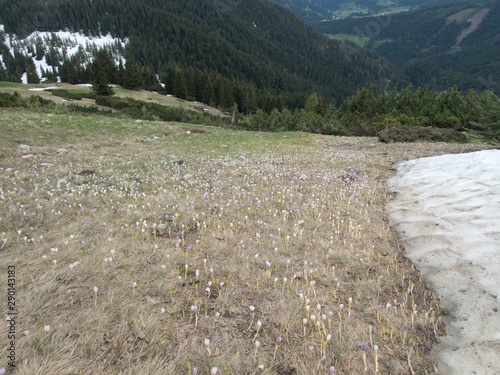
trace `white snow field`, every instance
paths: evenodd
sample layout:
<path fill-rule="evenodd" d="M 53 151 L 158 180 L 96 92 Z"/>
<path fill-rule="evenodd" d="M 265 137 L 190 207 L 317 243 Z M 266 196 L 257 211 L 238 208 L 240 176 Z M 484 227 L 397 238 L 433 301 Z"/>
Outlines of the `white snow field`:
<path fill-rule="evenodd" d="M 388 181 L 388 188 L 397 194 L 387 207 L 392 226 L 399 232 L 402 243 L 410 260 L 418 266 L 429 285 L 441 298 L 442 307 L 448 314 L 445 319 L 447 333 L 435 348 L 432 355 L 437 361 L 440 374 L 468 375 L 472 374 L 489 375 L 500 374 L 500 150 L 488 150 L 468 154 L 448 155 L 413 160 L 397 164 L 397 175 Z"/>

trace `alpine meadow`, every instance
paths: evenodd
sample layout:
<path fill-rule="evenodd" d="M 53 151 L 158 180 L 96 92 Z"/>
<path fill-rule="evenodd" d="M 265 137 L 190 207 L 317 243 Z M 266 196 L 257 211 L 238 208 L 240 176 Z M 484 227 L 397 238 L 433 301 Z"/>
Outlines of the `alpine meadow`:
<path fill-rule="evenodd" d="M 498 2 L 475 5 L 459 1 L 429 7 L 426 1 L 355 2 L 332 5 L 328 2 L 251 0 L 44 0 L 0 1 L 0 266 L 2 273 L 0 311 L 7 319 L 0 327 L 0 375 L 152 374 L 217 375 L 261 374 L 288 375 L 434 374 L 439 364 L 431 353 L 446 332 L 452 314 L 415 264 L 408 259 L 400 237 L 389 220 L 386 207 L 395 195 L 387 185 L 399 161 L 499 148 L 500 138 L 500 104 L 496 85 L 470 85 L 458 78 L 471 72 L 490 72 L 494 84 L 497 35 L 493 27 L 481 46 L 494 46 L 489 58 L 472 40 L 479 37 L 472 30 L 451 53 L 446 48 L 458 29 L 468 26 L 468 18 L 488 7 L 480 25 L 491 25 L 488 15 L 498 12 Z M 410 13 L 441 26 L 442 50 L 432 41 L 419 40 L 418 50 L 401 49 L 412 30 L 401 31 Z M 338 36 L 374 20 L 390 7 L 392 23 L 359 44 Z M 466 10 L 447 26 L 442 19 Z M 464 64 L 454 63 L 451 56 L 465 56 Z M 324 22 L 323 15 L 348 18 Z M 426 71 L 429 61 L 434 62 L 431 74 Z"/>

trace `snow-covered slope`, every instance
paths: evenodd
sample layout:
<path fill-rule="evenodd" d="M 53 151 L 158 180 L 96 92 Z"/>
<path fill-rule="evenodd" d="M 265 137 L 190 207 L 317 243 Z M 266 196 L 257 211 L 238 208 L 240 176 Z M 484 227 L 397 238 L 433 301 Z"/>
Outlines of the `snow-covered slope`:
<path fill-rule="evenodd" d="M 68 31 L 48 32 L 40 32 L 36 31 L 25 38 L 20 39 L 14 34 L 3 34 L 3 41 L 12 57 L 17 53 L 19 53 L 31 59 L 36 67 L 36 71 L 39 77 L 43 81 L 46 72 L 51 72 L 58 76 L 57 64 L 61 64 L 65 60 L 72 59 L 81 65 L 86 65 L 91 61 L 95 51 L 104 48 L 112 52 L 113 57 L 118 65 L 120 58 L 125 64 L 124 52 L 128 39 L 121 40 L 113 37 L 110 35 L 89 37 L 81 33 L 76 33 Z M 0 63 L 4 69 L 6 67 L 2 55 L 0 55 Z M 27 83 L 27 75 L 25 72 L 22 78 L 23 83 Z M 4 32 L 4 26 L 0 24 L 0 32 Z"/>

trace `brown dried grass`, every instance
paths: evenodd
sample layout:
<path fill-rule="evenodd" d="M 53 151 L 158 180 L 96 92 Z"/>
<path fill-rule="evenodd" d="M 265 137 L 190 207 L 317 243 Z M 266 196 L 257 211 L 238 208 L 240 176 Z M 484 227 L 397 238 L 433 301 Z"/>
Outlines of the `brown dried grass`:
<path fill-rule="evenodd" d="M 425 356 L 441 332 L 439 301 L 424 285 L 416 268 L 406 259 L 386 218 L 385 204 L 390 195 L 385 186 L 394 162 L 411 158 L 482 149 L 476 145 L 422 144 L 380 144 L 370 138 L 342 138 L 296 134 L 263 134 L 204 128 L 207 133 L 188 136 L 180 125 L 157 123 L 137 123 L 105 118 L 53 115 L 40 126 L 37 114 L 13 111 L 0 114 L 7 139 L 2 140 L 0 226 L 7 241 L 0 253 L 0 268 L 15 264 L 18 317 L 16 336 L 16 374 L 190 374 L 195 366 L 204 375 L 216 366 L 220 374 L 328 374 L 332 365 L 338 374 L 365 374 L 362 343 L 369 343 L 366 364 L 369 373 L 375 373 L 373 345 L 378 345 L 380 374 L 409 374 L 407 350 L 414 370 L 419 374 L 432 373 L 434 364 Z M 31 142 L 33 157 L 23 160 L 15 144 Z M 80 186 L 67 177 L 87 169 L 94 170 Z M 144 144 L 140 139 L 155 134 L 161 137 L 156 143 Z M 6 344 L 0 347 L 0 367 L 6 365 Z M 72 150 L 68 155 L 56 155 L 58 146 Z M 0 325 L 2 344 L 7 336 L 6 325 Z M 4 298 L 0 308 L 5 316 L 8 306 Z M 155 224 L 166 224 L 169 229 L 161 232 Z M 198 318 L 190 309 L 198 306 Z M 313 314 L 321 326 L 314 327 Z M 56 184 L 64 176 L 68 183 Z M 5 282 L 0 291 L 6 296 Z M 42 161 L 53 166 L 41 167 Z M 371 342 L 369 324 L 373 327 Z"/>

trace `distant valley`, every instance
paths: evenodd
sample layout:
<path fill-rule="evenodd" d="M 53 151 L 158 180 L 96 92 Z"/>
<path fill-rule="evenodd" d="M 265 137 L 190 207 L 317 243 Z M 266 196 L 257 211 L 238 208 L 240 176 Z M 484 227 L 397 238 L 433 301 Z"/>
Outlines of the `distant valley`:
<path fill-rule="evenodd" d="M 272 0 L 277 4 L 287 8 L 308 23 L 318 22 L 330 20 L 357 17 L 363 17 L 390 14 L 416 9 L 422 7 L 443 5 L 453 3 L 462 3 L 462 0 L 439 0 L 435 1 L 427 0 L 379 0 L 375 1 L 371 0 L 353 0 L 349 1 L 339 0 Z"/>
<path fill-rule="evenodd" d="M 316 22 L 311 25 L 332 38 L 350 40 L 369 48 L 399 67 L 415 86 L 429 85 L 432 89 L 443 90 L 454 85 L 463 91 L 472 88 L 478 90 L 492 90 L 498 95 L 500 90 L 500 10 L 500 1 L 484 3 L 465 3 L 446 5 L 375 17 L 353 18 L 324 22 Z"/>

